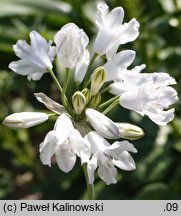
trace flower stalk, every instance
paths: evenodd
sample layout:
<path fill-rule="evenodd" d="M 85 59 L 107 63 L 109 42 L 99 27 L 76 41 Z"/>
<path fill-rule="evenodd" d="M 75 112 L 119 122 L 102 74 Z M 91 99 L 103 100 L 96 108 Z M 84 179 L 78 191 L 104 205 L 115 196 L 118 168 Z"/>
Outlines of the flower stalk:
<path fill-rule="evenodd" d="M 106 114 L 112 110 L 115 106 L 119 104 L 119 99 L 116 99 L 114 102 L 103 111 L 103 114 Z"/>
<path fill-rule="evenodd" d="M 91 60 L 87 69 L 87 72 L 84 78 L 83 88 L 86 88 L 90 83 L 89 78 L 91 74 L 91 72 L 92 66 L 95 60 L 98 56 L 97 52 L 96 54 L 95 52 Z"/>
<path fill-rule="evenodd" d="M 83 168 L 83 169 L 86 181 L 87 189 L 87 196 L 88 194 L 87 199 L 90 200 L 94 200 L 95 196 L 94 189 L 94 184 L 89 184 L 89 179 L 87 171 L 87 167 L 84 163 Z"/>

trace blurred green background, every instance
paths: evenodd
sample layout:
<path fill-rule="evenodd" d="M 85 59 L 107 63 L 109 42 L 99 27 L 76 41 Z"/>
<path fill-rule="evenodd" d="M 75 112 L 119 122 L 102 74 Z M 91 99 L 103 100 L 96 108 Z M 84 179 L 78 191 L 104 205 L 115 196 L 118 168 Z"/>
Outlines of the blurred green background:
<path fill-rule="evenodd" d="M 63 1 L 53 0 L 0 0 L 0 117 L 1 123 L 7 115 L 16 112 L 45 110 L 42 104 L 38 103 L 34 97 L 33 93 L 42 91 L 50 97 L 58 101 L 60 100 L 58 92 L 51 79 L 46 73 L 39 82 L 29 81 L 25 77 L 19 76 L 8 69 L 8 64 L 12 61 L 17 59 L 12 49 L 12 45 L 19 39 L 24 39 L 29 41 L 29 31 L 36 30 L 47 39 L 53 39 L 53 35 L 67 22 L 74 22 L 87 33 L 92 42 L 95 36 L 96 30 L 94 23 L 97 1 L 93 0 L 67 0 Z M 159 127 L 152 122 L 146 117 L 142 118 L 134 113 L 119 107 L 115 108 L 114 113 L 108 113 L 113 120 L 120 121 L 124 121 L 136 124 L 144 129 L 145 133 L 145 137 L 133 143 L 138 150 L 138 153 L 133 155 L 137 165 L 137 170 L 130 172 L 119 170 L 118 179 L 117 184 L 108 186 L 100 179 L 96 179 L 95 185 L 96 199 L 181 199 L 181 105 L 179 100 L 175 105 L 176 112 L 174 121 L 165 127 Z M 12 130 L 0 125 L 0 199 L 86 199 L 86 186 L 83 172 L 78 161 L 74 169 L 68 174 L 61 172 L 55 163 L 51 168 L 42 165 L 39 158 L 39 145 L 43 140 L 47 132 L 52 129 L 54 122 L 53 120 L 40 125 L 26 130 Z M 122 6 L 125 11 L 125 17 L 124 21 L 128 21 L 134 17 L 141 23 L 139 38 L 134 42 L 122 46 L 122 48 L 128 48 L 137 51 L 137 56 L 134 65 L 145 63 L 147 66 L 147 72 L 162 71 L 167 72 L 176 79 L 178 84 L 175 86 L 180 97 L 181 87 L 181 0 L 111 0 L 105 2 L 111 7 Z"/>

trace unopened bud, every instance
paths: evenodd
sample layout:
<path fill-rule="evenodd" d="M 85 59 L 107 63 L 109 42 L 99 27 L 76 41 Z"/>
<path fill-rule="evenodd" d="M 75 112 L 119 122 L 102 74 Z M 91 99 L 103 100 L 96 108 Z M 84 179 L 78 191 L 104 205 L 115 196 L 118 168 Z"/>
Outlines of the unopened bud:
<path fill-rule="evenodd" d="M 92 95 L 96 95 L 97 94 L 104 83 L 106 79 L 106 71 L 104 67 L 98 67 L 93 73 L 91 77 L 91 88 L 90 86 L 91 93 Z"/>
<path fill-rule="evenodd" d="M 119 130 L 119 134 L 121 138 L 129 139 L 130 140 L 134 140 L 142 138 L 144 135 L 144 131 L 139 127 L 135 125 L 127 123 L 115 123 Z"/>
<path fill-rule="evenodd" d="M 82 92 L 86 99 L 86 106 L 88 104 L 92 96 L 90 90 L 87 88 L 86 88 L 82 90 Z"/>
<path fill-rule="evenodd" d="M 101 95 L 99 92 L 94 96 L 92 97 L 88 106 L 92 108 L 96 108 L 99 104 L 101 100 Z"/>
<path fill-rule="evenodd" d="M 46 113 L 38 112 L 21 112 L 19 113 L 15 113 L 8 116 L 4 119 L 3 124 L 9 127 L 14 129 L 27 128 L 40 124 L 48 120 L 48 115 Z"/>
<path fill-rule="evenodd" d="M 103 114 L 93 109 L 89 108 L 85 111 L 86 116 L 88 119 L 93 128 L 103 136 L 106 138 L 111 139 L 118 139 L 119 137 L 119 131 L 117 127 L 114 122 Z"/>
<path fill-rule="evenodd" d="M 77 91 L 77 93 L 76 91 L 72 97 L 72 103 L 75 111 L 77 115 L 81 114 L 86 104 L 86 99 L 83 93 L 79 91 Z"/>

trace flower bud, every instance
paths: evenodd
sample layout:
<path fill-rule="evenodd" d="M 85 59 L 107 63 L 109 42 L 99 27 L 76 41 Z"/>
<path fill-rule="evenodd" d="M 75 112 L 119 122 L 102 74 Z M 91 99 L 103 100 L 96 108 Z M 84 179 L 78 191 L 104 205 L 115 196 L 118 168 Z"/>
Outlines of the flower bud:
<path fill-rule="evenodd" d="M 83 93 L 79 91 L 77 91 L 77 93 L 76 91 L 72 97 L 72 103 L 75 111 L 77 115 L 81 114 L 86 104 L 86 99 Z"/>
<path fill-rule="evenodd" d="M 119 137 L 119 131 L 117 127 L 114 122 L 103 114 L 93 109 L 89 108 L 88 108 L 85 113 L 86 113 L 86 116 L 88 119 L 93 128 L 99 133 L 106 138 L 111 139 L 118 139 Z"/>
<path fill-rule="evenodd" d="M 119 130 L 119 134 L 121 138 L 132 140 L 134 140 L 142 138 L 144 135 L 144 131 L 139 127 L 135 125 L 127 123 L 115 123 Z"/>
<path fill-rule="evenodd" d="M 21 112 L 19 113 L 15 113 L 8 116 L 4 119 L 3 124 L 9 127 L 14 129 L 27 128 L 40 124 L 48 120 L 48 115 L 46 113 L 38 112 Z"/>
<path fill-rule="evenodd" d="M 87 88 L 86 88 L 82 90 L 82 92 L 86 99 L 86 106 L 88 104 L 92 96 L 90 90 Z"/>
<path fill-rule="evenodd" d="M 89 107 L 94 108 L 96 108 L 99 104 L 101 100 L 101 94 L 98 92 L 96 95 L 91 98 L 89 105 Z"/>
<path fill-rule="evenodd" d="M 104 67 L 98 67 L 93 73 L 91 77 L 91 88 L 90 86 L 91 93 L 92 95 L 96 95 L 97 94 L 104 83 L 106 79 L 106 71 Z"/>

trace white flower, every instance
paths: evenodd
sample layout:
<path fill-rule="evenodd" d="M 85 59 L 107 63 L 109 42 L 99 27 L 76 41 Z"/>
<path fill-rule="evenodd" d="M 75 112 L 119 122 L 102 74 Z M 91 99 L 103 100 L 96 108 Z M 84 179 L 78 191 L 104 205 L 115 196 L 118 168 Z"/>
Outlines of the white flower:
<path fill-rule="evenodd" d="M 111 139 L 115 139 L 119 138 L 119 131 L 117 127 L 114 122 L 107 117 L 103 114 L 93 109 L 89 108 L 88 108 L 85 113 L 89 121 L 93 128 L 103 136 L 106 138 Z"/>
<path fill-rule="evenodd" d="M 54 40 L 56 44 L 56 49 L 58 57 L 60 63 L 63 68 L 74 68 L 77 64 L 82 58 L 85 53 L 85 49 L 89 41 L 88 37 L 87 36 L 84 31 L 77 26 L 73 23 L 69 23 L 65 25 L 56 33 L 55 37 L 54 35 Z"/>
<path fill-rule="evenodd" d="M 54 154 L 59 167 L 62 171 L 67 172 L 68 172 L 73 168 L 76 161 L 76 156 L 79 156 L 82 164 L 88 161 L 90 157 L 90 150 L 89 143 L 86 139 L 81 136 L 79 132 L 75 129 L 74 128 L 70 119 L 66 114 L 61 114 L 58 118 L 55 124 L 54 130 L 50 131 L 46 136 L 43 143 L 40 144 L 40 158 L 43 164 L 51 166 L 51 158 Z"/>
<path fill-rule="evenodd" d="M 122 51 L 114 55 L 111 60 L 110 60 L 105 64 L 103 66 L 106 70 L 106 81 L 111 81 L 119 78 L 120 77 L 120 73 L 122 73 L 122 71 L 126 70 L 129 65 L 134 61 L 135 56 L 135 52 L 131 50 L 125 50 L 127 51 Z"/>
<path fill-rule="evenodd" d="M 43 74 L 47 72 L 48 68 L 52 69 L 52 63 L 54 59 L 55 54 L 55 47 L 50 45 L 52 42 L 47 43 L 45 39 L 38 33 L 35 31 L 30 32 L 31 45 L 29 45 L 23 40 L 18 40 L 16 44 L 16 45 L 13 46 L 15 53 L 21 60 L 16 61 L 12 62 L 9 64 L 9 68 L 11 69 L 16 73 L 25 76 L 27 75 L 28 80 L 39 80 L 42 76 Z"/>
<path fill-rule="evenodd" d="M 154 122 L 159 125 L 165 126 L 164 125 L 173 120 L 174 116 L 174 110 L 173 108 L 165 111 L 164 109 L 168 109 L 168 107 L 174 103 L 175 103 L 178 98 L 177 96 L 177 92 L 171 87 L 167 86 L 161 86 L 158 88 L 156 88 L 152 85 L 143 85 L 143 86 L 135 88 L 136 89 L 132 90 L 126 92 L 120 96 L 120 104 L 124 107 L 128 109 L 130 109 L 137 112 L 138 113 L 143 116 L 146 115 Z"/>
<path fill-rule="evenodd" d="M 134 153 L 138 152 L 137 151 L 132 144 L 127 141 L 117 142 L 115 142 L 111 145 L 109 142 L 96 132 L 90 132 L 88 135 L 88 139 L 90 142 L 93 155 L 90 161 L 88 162 L 87 169 L 89 180 L 89 184 L 93 184 L 94 180 L 94 173 L 97 168 L 98 168 L 98 176 L 108 185 L 116 182 L 117 168 L 116 170 L 115 166 L 121 169 L 126 170 L 132 170 L 136 168 L 134 160 L 128 152 L 129 151 Z"/>
<path fill-rule="evenodd" d="M 4 119 L 3 124 L 9 127 L 14 129 L 27 128 L 40 124 L 48 120 L 48 115 L 46 113 L 38 112 L 21 112 L 19 113 L 15 113 L 8 116 Z"/>
<path fill-rule="evenodd" d="M 108 58 L 111 58 L 117 51 L 120 44 L 124 44 L 131 41 L 135 40 L 138 37 L 139 33 L 138 28 L 139 30 L 139 23 L 134 19 L 132 19 L 129 23 L 125 23 L 123 24 L 124 11 L 122 7 L 118 7 L 113 9 L 112 11 L 108 13 L 108 7 L 104 3 L 100 3 L 98 6 L 97 16 L 96 17 L 96 21 L 95 21 L 98 27 L 99 31 L 96 38 L 94 45 L 94 49 L 97 54 L 102 55 L 106 54 Z"/>
<path fill-rule="evenodd" d="M 175 89 L 169 86 L 177 83 L 174 78 L 170 77 L 170 75 L 166 73 L 140 73 L 145 67 L 145 65 L 141 65 L 136 67 L 131 70 L 127 70 L 127 69 L 120 71 L 119 75 L 115 81 L 108 87 L 110 88 L 109 92 L 116 95 L 120 95 L 120 105 L 128 109 L 135 111 L 143 116 L 146 115 L 154 122 L 159 125 L 165 125 L 169 122 L 174 119 L 174 108 L 166 111 L 163 109 L 168 109 L 170 105 L 174 104 L 178 98 Z"/>
<path fill-rule="evenodd" d="M 78 62 L 75 69 L 74 78 L 75 82 L 80 83 L 82 82 L 84 78 L 87 71 L 88 65 L 89 65 L 90 57 L 89 51 L 86 48 L 84 54 L 82 57 Z"/>

